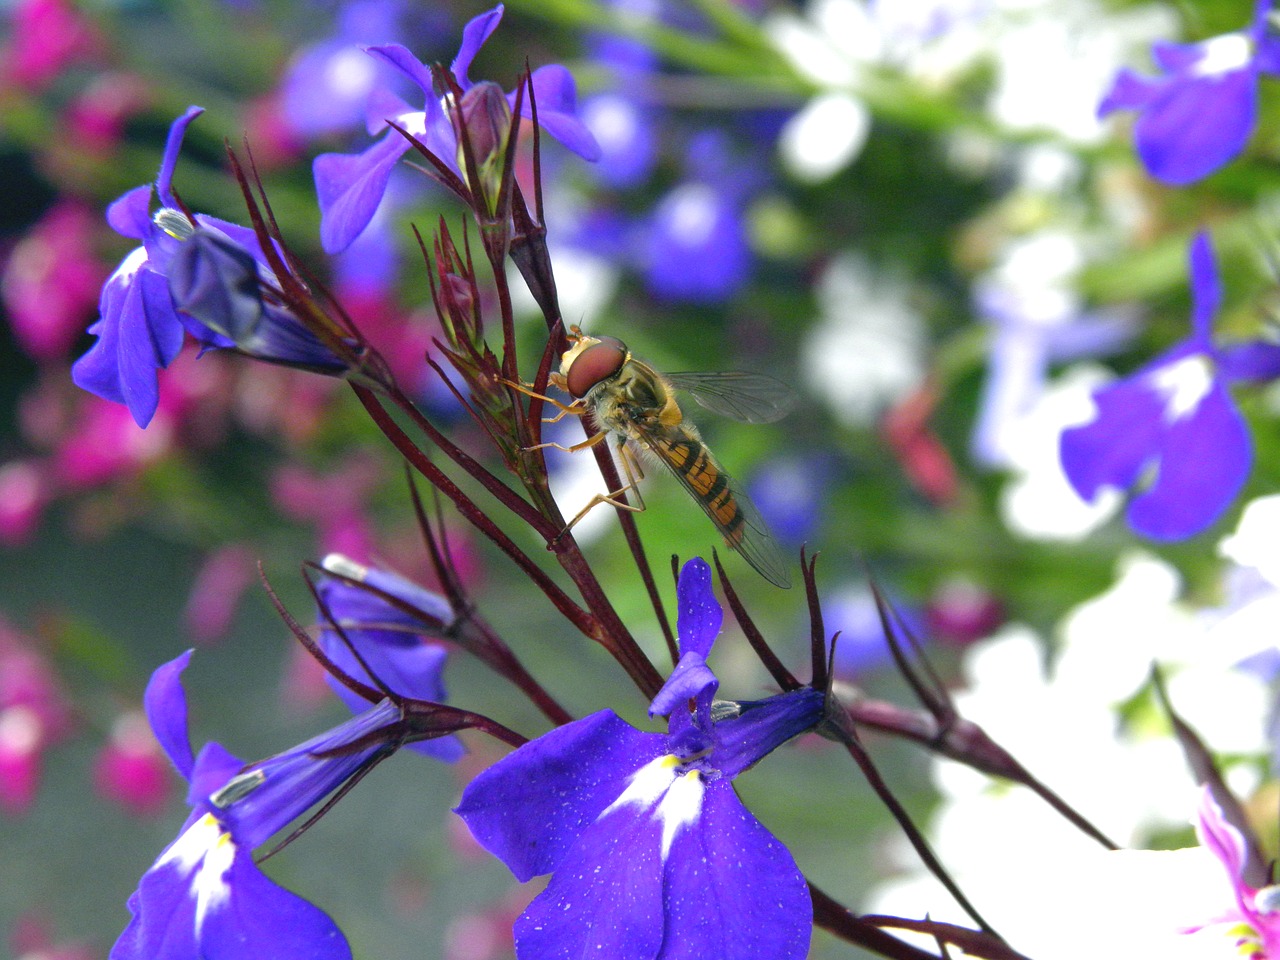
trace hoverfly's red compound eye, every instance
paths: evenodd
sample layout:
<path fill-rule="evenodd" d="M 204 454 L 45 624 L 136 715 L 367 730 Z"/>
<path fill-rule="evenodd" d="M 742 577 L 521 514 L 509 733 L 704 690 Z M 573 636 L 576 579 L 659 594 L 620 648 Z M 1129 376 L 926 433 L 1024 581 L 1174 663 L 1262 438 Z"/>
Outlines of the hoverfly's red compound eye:
<path fill-rule="evenodd" d="M 626 359 L 628 351 L 623 341 L 610 337 L 600 337 L 598 342 L 586 348 L 575 358 L 566 374 L 567 389 L 573 398 L 580 399 L 595 386 L 618 373 Z"/>

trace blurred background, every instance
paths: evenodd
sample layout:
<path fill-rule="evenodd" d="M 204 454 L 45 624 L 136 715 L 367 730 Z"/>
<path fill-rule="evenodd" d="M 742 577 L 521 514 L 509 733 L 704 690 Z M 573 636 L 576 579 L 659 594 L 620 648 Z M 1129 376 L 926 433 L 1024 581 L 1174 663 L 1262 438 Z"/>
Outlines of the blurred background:
<path fill-rule="evenodd" d="M 603 148 L 592 165 L 543 136 L 547 223 L 565 321 L 620 338 L 659 370 L 758 370 L 787 381 L 802 400 L 779 424 L 737 425 L 689 405 L 711 448 L 759 506 L 789 556 L 816 552 L 827 634 L 840 631 L 839 675 L 867 695 L 915 707 L 884 646 L 867 581 L 870 570 L 947 684 L 1031 768 L 1123 843 L 1190 844 L 1190 781 L 1145 686 L 1152 658 L 1186 679 L 1179 702 L 1230 761 L 1232 784 L 1256 799 L 1269 791 L 1270 673 L 1225 670 L 1270 639 L 1226 625 L 1232 611 L 1275 588 L 1221 547 L 1245 504 L 1280 480 L 1273 390 L 1240 397 L 1257 449 L 1246 495 L 1211 530 L 1181 544 L 1150 544 L 1127 529 L 1117 497 L 1084 504 L 1056 462 L 1058 433 L 1089 416 L 1088 391 L 1187 337 L 1191 305 L 1185 255 L 1193 231 L 1211 225 L 1226 294 L 1216 329 L 1245 338 L 1269 327 L 1280 111 L 1264 85 L 1260 130 L 1241 161 L 1181 191 L 1154 182 L 1135 157 L 1126 118 L 1098 120 L 1097 108 L 1122 66 L 1149 70 L 1152 41 L 1217 37 L 1250 22 L 1249 3 L 1009 0 L 514 0 L 470 72 L 512 90 L 524 64 L 565 63 L 578 81 L 578 111 Z M 432 583 L 398 459 L 341 382 L 191 347 L 162 375 L 159 411 L 143 431 L 125 409 L 74 388 L 69 364 L 89 346 L 102 283 L 136 243 L 111 231 L 103 212 L 116 196 L 154 179 L 169 123 L 191 103 L 207 108 L 188 133 L 173 185 L 190 209 L 247 222 L 223 145 L 250 149 L 287 242 L 329 286 L 428 412 L 468 449 L 484 449 L 424 356 L 440 334 L 414 233 L 463 214 L 441 188 L 402 163 L 374 222 L 346 253 L 324 254 L 310 163 L 320 153 L 364 150 L 369 96 L 388 87 L 419 109 L 420 95 L 361 47 L 401 42 L 423 61 L 450 63 L 476 2 L 246 0 L 3 0 L 0 10 L 0 904 L 0 953 L 67 958 L 103 958 L 127 920 L 125 899 L 184 818 L 183 791 L 138 713 L 149 671 L 190 646 L 199 648 L 186 677 L 196 746 L 214 738 L 242 757 L 268 756 L 336 723 L 344 714 L 269 603 L 257 566 L 299 621 L 315 620 L 300 566 L 335 551 Z M 409 754 L 386 763 L 270 866 L 272 876 L 331 912 L 361 957 L 481 960 L 511 956 L 510 924 L 529 897 L 448 812 L 468 778 L 503 752 L 493 743 L 467 736 L 470 755 L 453 769 Z M 801 742 L 742 778 L 739 792 L 821 887 L 852 907 L 947 915 L 945 903 L 885 899 L 921 872 L 887 815 L 834 744 Z M 504 558 L 446 513 L 452 553 L 482 611 L 546 686 L 577 716 L 608 706 L 640 724 L 646 705 L 599 650 L 574 633 Z M 1048 809 L 1000 806 L 998 784 L 950 781 L 924 751 L 872 736 L 873 757 L 921 824 L 973 800 L 944 853 L 977 859 L 984 845 L 1043 830 Z M 668 556 L 708 555 L 719 539 L 678 485 L 652 470 L 637 523 L 669 603 Z M 661 664 L 662 640 L 612 514 L 600 508 L 577 531 L 620 613 Z M 777 591 L 732 555 L 726 568 L 771 643 L 804 676 L 810 627 L 802 590 Z M 535 736 L 546 722 L 464 655 L 446 669 L 451 701 Z M 749 700 L 771 687 L 729 618 L 715 657 L 722 695 Z M 566 516 L 598 489 L 590 456 L 552 460 Z M 522 368 L 531 378 L 547 331 L 531 299 L 520 305 Z M 819 932 L 813 957 L 859 955 Z M 1212 682 L 1194 680 L 1215 628 Z"/>

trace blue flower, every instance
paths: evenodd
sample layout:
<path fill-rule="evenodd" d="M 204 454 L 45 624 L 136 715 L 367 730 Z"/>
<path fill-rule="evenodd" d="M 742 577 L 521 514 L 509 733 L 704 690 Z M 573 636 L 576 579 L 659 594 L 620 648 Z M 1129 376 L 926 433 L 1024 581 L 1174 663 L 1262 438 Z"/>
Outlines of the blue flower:
<path fill-rule="evenodd" d="M 145 428 L 155 414 L 159 400 L 158 371 L 176 359 L 188 332 L 206 348 L 235 348 L 254 357 L 329 373 L 344 371 L 347 367 L 279 304 L 264 302 L 261 288 L 277 285 L 253 230 L 199 213 L 192 219 L 180 211 L 172 190 L 172 177 L 188 124 L 204 111 L 193 105 L 171 125 L 155 189 L 163 208 L 151 215 L 152 185 L 138 186 L 108 207 L 107 220 L 120 235 L 143 241 L 121 263 L 104 284 L 100 302 L 100 318 L 88 329 L 98 340 L 72 366 L 72 379 L 78 386 L 105 399 L 126 405 L 138 426 Z"/>
<path fill-rule="evenodd" d="M 442 597 L 395 574 L 356 563 L 335 553 L 323 560 L 323 568 L 366 585 L 369 589 L 329 576 L 316 585 L 321 604 L 319 645 L 336 665 L 358 681 L 373 686 L 370 670 L 389 691 L 404 697 L 441 703 L 447 698 L 442 673 L 448 653 L 444 645 L 427 638 L 442 638 L 456 619 L 449 603 Z M 465 748 L 454 736 L 446 736 L 411 743 L 408 748 L 448 763 L 462 758 Z M 333 677 L 326 678 L 338 697 L 356 714 L 368 708 L 368 703 Z M 350 647 L 329 624 L 329 617 L 340 627 Z"/>
<path fill-rule="evenodd" d="M 386 129 L 384 135 L 364 152 L 354 155 L 331 153 L 317 156 L 313 169 L 321 215 L 321 242 L 327 253 L 340 253 L 364 230 L 382 200 L 392 169 L 411 145 L 395 130 Z M 424 96 L 424 109 L 416 111 L 389 92 L 371 99 L 370 132 L 376 132 L 391 120 L 419 139 L 434 155 L 457 171 L 458 144 L 453 124 L 436 94 L 430 70 L 399 43 L 367 47 L 367 51 L 401 71 L 420 88 Z M 553 64 L 537 68 L 531 77 L 540 125 L 571 150 L 588 160 L 597 159 L 601 150 L 592 135 L 576 114 L 576 84 L 565 67 Z M 501 20 L 504 6 L 500 5 L 472 19 L 464 28 L 462 45 L 451 66 L 453 77 L 464 94 L 476 85 L 469 77 L 470 63 Z M 528 96 L 522 106 L 522 116 L 532 116 Z M 507 102 L 514 106 L 515 94 L 507 94 Z"/>
<path fill-rule="evenodd" d="M 1127 517 L 1132 529 L 1153 539 L 1170 541 L 1188 538 L 1211 525 L 1239 493 L 1247 477 L 1252 458 L 1249 432 L 1227 389 L 1231 383 L 1268 380 L 1280 376 L 1280 345 L 1252 341 L 1218 348 L 1212 341 L 1211 327 L 1222 297 L 1209 237 L 1200 232 L 1190 247 L 1190 268 L 1193 305 L 1191 336 L 1130 376 L 1100 389 L 1094 394 L 1095 416 L 1089 423 L 1063 431 L 1060 444 L 1061 461 L 1068 480 L 1080 496 L 1090 502 L 1106 487 L 1137 491 L 1128 505 Z"/>
<path fill-rule="evenodd" d="M 168 366 L 180 352 L 184 338 L 184 326 L 171 301 L 166 278 L 152 269 L 152 258 L 167 259 L 171 239 L 149 218 L 152 187 L 148 184 L 129 191 L 108 207 L 107 220 L 116 232 L 144 243 L 128 255 L 105 282 L 100 302 L 100 318 L 88 330 L 99 339 L 72 367 L 72 379 L 78 386 L 108 400 L 127 405 L 137 425 L 145 428 L 158 408 L 158 369 Z M 192 106 L 171 126 L 155 187 L 165 207 L 176 207 L 171 188 L 173 172 L 187 125 L 203 110 Z"/>
<path fill-rule="evenodd" d="M 343 934 L 323 911 L 268 879 L 255 864 L 252 851 L 367 765 L 383 747 L 377 742 L 353 750 L 352 745 L 401 719 L 399 709 L 387 700 L 328 732 L 267 760 L 247 766 L 214 741 L 193 756 L 187 730 L 187 704 L 180 677 L 190 658 L 190 650 L 155 671 L 143 699 L 156 738 L 181 774 L 190 781 L 188 801 L 193 809 L 177 839 L 164 850 L 142 878 L 128 905 L 133 917 L 110 953 L 111 960 L 195 960 L 265 956 L 314 960 L 349 960 L 351 953 Z"/>
<path fill-rule="evenodd" d="M 1113 353 L 1131 339 L 1135 328 L 1134 318 L 1124 311 L 1078 312 L 1074 296 L 1047 286 L 1024 291 L 993 283 L 980 284 L 974 296 L 976 309 L 991 328 L 988 337 L 989 358 L 971 443 L 972 456 L 980 464 L 995 469 L 1009 468 L 1016 463 L 1023 420 L 1042 398 L 1050 365 Z"/>
<path fill-rule="evenodd" d="M 519 960 L 580 957 L 589 954 L 620 960 L 672 960 L 712 955 L 748 960 L 797 960 L 807 954 L 813 909 L 804 878 L 786 848 L 745 809 L 732 787 L 733 778 L 792 737 L 816 725 L 823 713 L 823 694 L 807 688 L 751 703 L 712 702 L 718 682 L 704 662 L 722 622 L 721 611 L 711 592 L 709 566 L 697 558 L 684 565 L 678 587 L 681 662 L 651 705 L 651 715 L 670 713 L 667 735 L 638 731 L 607 709 L 559 728 L 523 746 L 478 776 L 467 788 L 457 809 L 478 841 L 507 865 L 521 882 L 550 872 L 550 882 L 514 925 Z"/>
<path fill-rule="evenodd" d="M 401 37 L 406 5 L 403 0 L 349 0 L 340 6 L 332 35 L 297 51 L 282 77 L 279 90 L 281 119 L 294 134 L 310 139 L 356 130 L 364 125 L 370 96 L 379 86 L 394 81 L 389 70 L 363 53 L 363 45 Z"/>
<path fill-rule="evenodd" d="M 1196 44 L 1156 43 L 1151 53 L 1162 75 L 1150 78 L 1122 69 L 1098 109 L 1101 117 L 1119 109 L 1138 111 L 1134 129 L 1137 152 L 1152 177 L 1170 185 L 1184 185 L 1209 175 L 1239 155 L 1250 137 L 1257 120 L 1259 76 L 1280 73 L 1280 39 L 1268 34 L 1268 21 L 1272 0 L 1257 0 L 1253 22 L 1247 31 L 1222 35 Z"/>
<path fill-rule="evenodd" d="M 613 34 L 592 34 L 586 37 L 589 58 L 611 75 L 610 89 L 600 91 L 582 101 L 581 116 L 601 147 L 601 156 L 590 172 L 597 181 L 612 189 L 628 189 L 638 186 L 648 179 L 656 164 L 659 146 L 658 115 L 652 106 L 651 79 L 658 66 L 658 57 L 649 46 L 638 40 Z M 645 0 L 607 0 L 617 15 L 635 23 L 655 22 L 655 6 Z"/>
<path fill-rule="evenodd" d="M 760 178 L 757 170 L 732 158 L 722 136 L 712 133 L 696 137 L 689 147 L 684 163 L 690 175 L 659 200 L 648 221 L 646 237 L 639 255 L 647 286 L 657 296 L 666 300 L 708 304 L 723 303 L 735 295 L 750 278 L 755 261 L 749 244 L 744 209 Z"/>

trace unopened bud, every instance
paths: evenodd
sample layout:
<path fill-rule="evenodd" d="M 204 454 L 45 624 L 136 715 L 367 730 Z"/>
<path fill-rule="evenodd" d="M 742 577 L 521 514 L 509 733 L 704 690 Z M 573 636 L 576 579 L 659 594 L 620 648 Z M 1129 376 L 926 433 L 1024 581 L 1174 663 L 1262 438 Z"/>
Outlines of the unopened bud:
<path fill-rule="evenodd" d="M 477 166 L 483 170 L 486 165 L 500 164 L 505 151 L 512 118 L 510 107 L 503 91 L 497 84 L 483 80 L 473 86 L 463 94 L 459 107 L 462 120 L 461 125 L 469 141 Z M 460 155 L 460 166 L 465 166 L 463 159 Z"/>

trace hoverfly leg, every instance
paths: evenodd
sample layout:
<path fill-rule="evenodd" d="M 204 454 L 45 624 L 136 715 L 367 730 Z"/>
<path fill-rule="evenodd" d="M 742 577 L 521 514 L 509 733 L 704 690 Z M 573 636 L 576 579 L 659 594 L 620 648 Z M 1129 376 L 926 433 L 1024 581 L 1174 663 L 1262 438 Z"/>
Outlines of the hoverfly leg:
<path fill-rule="evenodd" d="M 553 397 L 533 391 L 530 386 L 516 381 L 501 379 L 500 382 L 530 397 L 541 400 L 557 408 L 560 412 L 554 418 L 544 418 L 543 422 L 548 423 L 559 422 L 565 415 L 583 415 L 585 409 L 581 400 L 575 400 L 567 405 Z"/>
<path fill-rule="evenodd" d="M 624 445 L 619 447 L 619 455 L 627 480 L 626 484 L 617 490 L 606 494 L 597 494 L 581 509 L 551 543 L 553 545 L 566 534 L 595 507 L 602 504 L 607 504 L 629 512 L 642 512 L 646 508 L 638 484 L 644 477 L 643 470 L 630 449 Z M 630 503 L 619 498 L 628 493 L 633 493 L 636 503 Z M 589 444 L 607 435 L 602 433 L 595 436 L 585 443 Z"/>
<path fill-rule="evenodd" d="M 608 436 L 604 433 L 598 433 L 579 443 L 567 447 L 556 442 L 545 442 L 522 448 L 525 453 L 547 448 L 556 449 L 568 453 L 575 453 L 596 445 L 601 442 Z"/>

